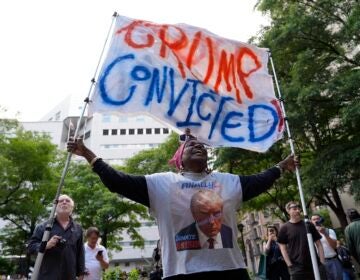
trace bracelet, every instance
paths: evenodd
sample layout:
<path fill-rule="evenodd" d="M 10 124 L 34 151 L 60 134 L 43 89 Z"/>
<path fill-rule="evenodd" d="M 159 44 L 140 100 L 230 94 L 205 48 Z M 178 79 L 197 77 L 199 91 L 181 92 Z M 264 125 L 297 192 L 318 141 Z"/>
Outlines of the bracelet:
<path fill-rule="evenodd" d="M 278 164 L 277 164 L 274 166 L 280 170 L 280 174 L 283 174 L 284 173 L 284 169 Z"/>
<path fill-rule="evenodd" d="M 99 159 L 99 157 L 94 157 L 90 162 L 90 164 L 93 168 L 94 163 Z"/>

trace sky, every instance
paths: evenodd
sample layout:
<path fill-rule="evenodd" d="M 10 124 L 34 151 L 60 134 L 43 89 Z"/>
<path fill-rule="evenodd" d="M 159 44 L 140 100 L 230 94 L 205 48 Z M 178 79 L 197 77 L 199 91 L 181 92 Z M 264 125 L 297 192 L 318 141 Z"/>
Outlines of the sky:
<path fill-rule="evenodd" d="M 37 121 L 69 95 L 74 95 L 86 98 L 88 94 L 90 87 L 111 23 L 113 12 L 132 18 L 170 24 L 183 23 L 201 27 L 221 36 L 244 42 L 258 33 L 262 26 L 269 24 L 269 19 L 253 8 L 258 0 L 183 0 L 179 1 L 161 0 L 60 0 L 13 0 L 9 1 L 0 1 L 0 79 L 1 83 L 0 98 L 0 118 L 16 118 L 21 121 Z M 7 109 L 5 113 L 1 108 Z"/>

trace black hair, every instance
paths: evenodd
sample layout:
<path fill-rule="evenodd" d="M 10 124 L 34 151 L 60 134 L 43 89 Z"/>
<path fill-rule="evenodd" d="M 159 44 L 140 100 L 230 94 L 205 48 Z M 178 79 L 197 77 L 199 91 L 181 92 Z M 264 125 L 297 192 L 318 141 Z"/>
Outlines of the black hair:
<path fill-rule="evenodd" d="M 351 223 L 352 222 L 356 220 L 360 219 L 360 215 L 358 211 L 356 209 L 352 208 L 348 209 L 347 210 L 347 215 Z"/>
<path fill-rule="evenodd" d="M 98 237 L 100 236 L 100 232 L 99 232 L 98 228 L 94 227 L 89 227 L 86 232 L 86 236 L 87 238 L 90 237 L 94 232 Z"/>

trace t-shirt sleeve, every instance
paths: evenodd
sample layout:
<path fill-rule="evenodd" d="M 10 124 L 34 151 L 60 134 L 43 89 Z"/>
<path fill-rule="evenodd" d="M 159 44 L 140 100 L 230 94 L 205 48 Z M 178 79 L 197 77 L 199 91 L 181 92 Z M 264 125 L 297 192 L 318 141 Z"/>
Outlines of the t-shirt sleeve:
<path fill-rule="evenodd" d="M 278 236 L 278 240 L 277 238 L 278 243 L 283 244 L 288 244 L 287 228 L 286 225 L 283 225 L 280 229 Z"/>
<path fill-rule="evenodd" d="M 249 200 L 254 197 L 255 197 L 269 189 L 272 186 L 276 179 L 280 178 L 280 171 L 277 167 L 273 167 L 265 171 L 254 175 L 246 176 L 239 176 L 240 178 L 242 188 L 243 196 L 243 201 L 245 201 Z"/>
<path fill-rule="evenodd" d="M 308 222 L 309 230 L 312 235 L 314 243 L 315 241 L 316 243 L 316 241 L 321 239 L 322 237 L 315 227 L 311 222 Z"/>
<path fill-rule="evenodd" d="M 334 240 L 337 240 L 337 237 L 335 231 L 333 229 L 329 229 L 329 237 Z"/>
<path fill-rule="evenodd" d="M 147 185 L 146 181 L 145 176 L 138 176 L 126 174 L 122 172 L 116 170 L 104 162 L 103 160 L 99 159 L 94 163 L 93 171 L 98 174 L 100 178 L 103 183 L 111 192 L 115 192 L 134 201 L 142 204 L 149 207 L 149 198 Z"/>

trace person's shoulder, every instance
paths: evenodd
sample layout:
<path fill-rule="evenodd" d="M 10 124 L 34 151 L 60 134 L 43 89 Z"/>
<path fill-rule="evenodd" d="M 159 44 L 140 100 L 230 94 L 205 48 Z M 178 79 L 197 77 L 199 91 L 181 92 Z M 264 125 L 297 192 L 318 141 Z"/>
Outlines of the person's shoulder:
<path fill-rule="evenodd" d="M 48 220 L 41 222 L 40 223 L 36 225 L 35 230 L 45 230 L 46 226 L 48 222 Z"/>
<path fill-rule="evenodd" d="M 107 250 L 103 245 L 99 244 L 98 246 L 100 250 L 102 250 L 107 251 Z"/>

